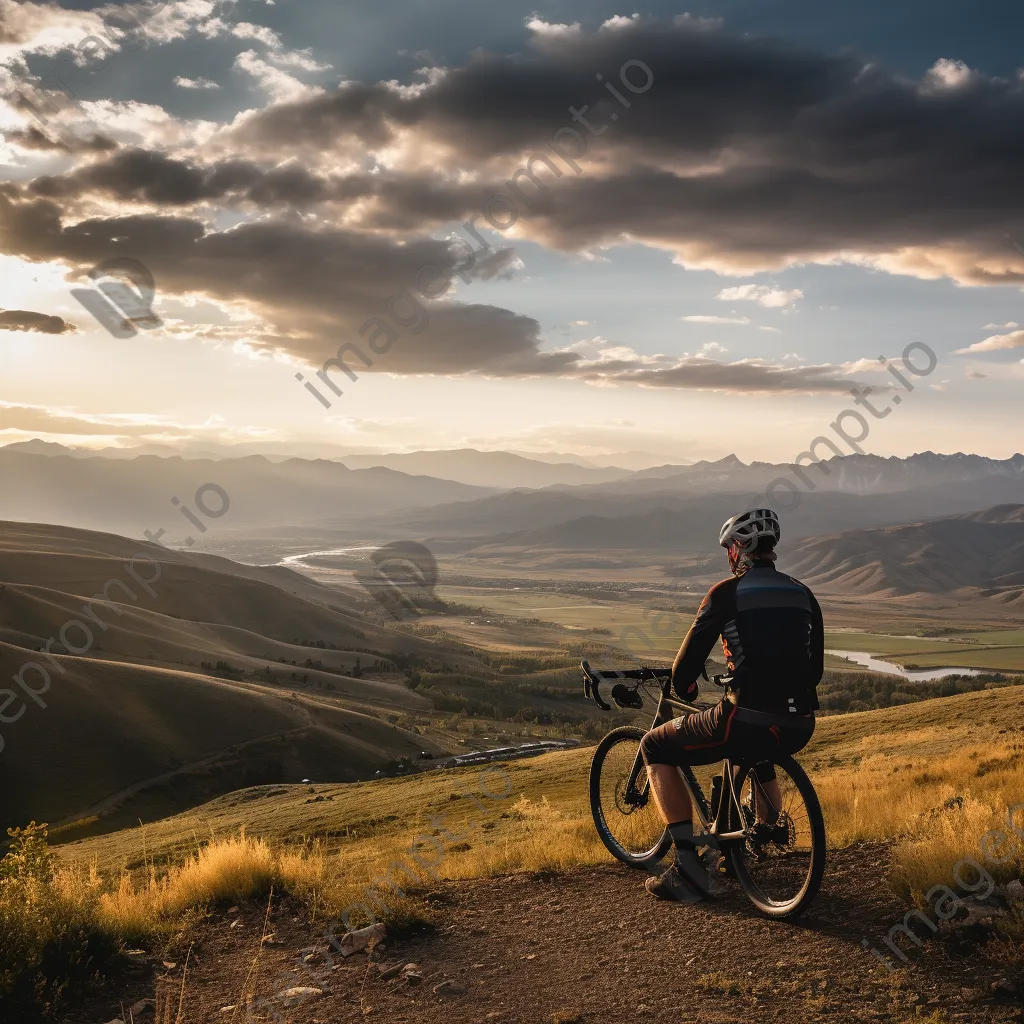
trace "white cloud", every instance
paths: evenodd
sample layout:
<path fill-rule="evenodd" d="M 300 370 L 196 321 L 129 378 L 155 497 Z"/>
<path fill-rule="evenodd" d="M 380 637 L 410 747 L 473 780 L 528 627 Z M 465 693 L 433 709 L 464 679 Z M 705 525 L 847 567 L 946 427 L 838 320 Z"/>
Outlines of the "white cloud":
<path fill-rule="evenodd" d="M 1016 322 L 1011 321 L 1003 324 L 990 323 L 985 325 L 983 329 L 986 330 L 1010 330 L 1017 329 L 1020 325 Z"/>
<path fill-rule="evenodd" d="M 261 42 L 273 49 L 279 49 L 282 45 L 282 40 L 278 33 L 267 27 L 245 22 L 241 22 L 232 27 L 232 34 L 238 38 Z"/>
<path fill-rule="evenodd" d="M 581 26 L 578 21 L 571 24 L 545 22 L 540 16 L 534 16 L 526 22 L 526 28 L 538 35 L 553 38 L 578 37 L 581 32 Z"/>
<path fill-rule="evenodd" d="M 928 71 L 923 78 L 923 85 L 926 90 L 955 89 L 967 84 L 975 73 L 962 61 L 940 57 Z"/>
<path fill-rule="evenodd" d="M 252 50 L 246 50 L 235 58 L 235 66 L 255 78 L 263 89 L 276 101 L 281 101 L 295 99 L 303 95 L 322 91 L 308 86 L 265 61 Z"/>
<path fill-rule="evenodd" d="M 994 335 L 961 349 L 955 350 L 954 354 L 962 355 L 983 352 L 1001 351 L 1024 347 L 1024 330 L 1016 330 L 1008 334 Z"/>
<path fill-rule="evenodd" d="M 716 342 L 708 342 L 703 345 L 697 354 L 703 356 L 708 356 L 716 354 L 725 354 L 728 350 L 726 347 Z"/>
<path fill-rule="evenodd" d="M 799 299 L 803 298 L 803 292 L 799 289 L 788 291 L 751 283 L 724 289 L 718 293 L 717 298 L 724 301 L 749 301 L 756 302 L 765 308 L 778 308 L 787 306 Z"/>
<path fill-rule="evenodd" d="M 277 64 L 294 67 L 307 72 L 323 72 L 331 69 L 332 65 L 328 63 L 320 63 L 313 58 L 309 48 L 287 52 L 281 52 L 270 55 L 272 60 Z"/>
<path fill-rule="evenodd" d="M 688 315 L 681 318 L 681 319 L 688 322 L 711 324 L 727 324 L 746 325 L 750 323 L 750 319 L 746 317 L 726 317 L 711 315 Z"/>
<path fill-rule="evenodd" d="M 629 17 L 621 15 L 616 15 L 604 21 L 600 27 L 602 30 L 611 31 L 621 30 L 630 26 L 635 22 L 639 20 L 639 13 L 635 13 Z"/>
<path fill-rule="evenodd" d="M 774 333 L 782 333 L 780 329 L 775 327 L 761 325 L 758 329 L 762 331 Z"/>
<path fill-rule="evenodd" d="M 179 76 L 174 79 L 174 84 L 182 88 L 198 90 L 214 90 L 220 88 L 219 84 L 211 80 L 202 77 L 194 79 Z"/>

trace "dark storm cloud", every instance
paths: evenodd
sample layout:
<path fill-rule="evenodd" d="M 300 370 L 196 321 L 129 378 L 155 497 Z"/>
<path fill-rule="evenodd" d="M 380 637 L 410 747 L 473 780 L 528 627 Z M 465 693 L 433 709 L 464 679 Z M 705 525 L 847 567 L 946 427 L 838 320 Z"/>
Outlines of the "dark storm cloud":
<path fill-rule="evenodd" d="M 382 351 L 366 347 L 375 334 L 365 329 L 368 318 L 403 326 L 371 368 L 352 363 L 359 373 L 371 370 L 408 374 L 458 374 L 475 372 L 498 377 L 553 375 L 613 383 L 744 392 L 842 391 L 853 383 L 836 367 L 782 367 L 758 360 L 723 365 L 698 357 L 645 359 L 640 356 L 587 362 L 577 351 L 542 352 L 538 323 L 532 318 L 496 306 L 448 301 L 427 302 L 414 290 L 417 280 L 431 293 L 440 291 L 432 282 L 463 262 L 464 251 L 458 246 L 451 261 L 446 242 L 423 238 L 404 244 L 385 238 L 334 229 L 314 229 L 297 221 L 259 222 L 212 233 L 197 219 L 149 216 L 84 220 L 65 226 L 57 202 L 43 199 L 12 201 L 9 186 L 0 191 L 0 243 L 5 251 L 30 260 L 62 260 L 83 269 L 119 254 L 130 254 L 151 269 L 162 294 L 201 293 L 223 301 L 240 301 L 263 316 L 272 329 L 257 329 L 247 338 L 253 347 L 288 352 L 317 366 L 332 357 L 339 345 L 352 340 L 366 351 Z M 463 268 L 471 280 L 506 274 L 515 256 L 510 249 L 480 254 L 474 266 Z M 432 264 L 439 270 L 423 276 L 423 268 Z"/>
<path fill-rule="evenodd" d="M 83 270 L 117 255 L 130 255 L 150 269 L 162 294 L 200 292 L 224 301 L 244 301 L 276 328 L 276 334 L 261 334 L 252 341 L 257 347 L 282 349 L 318 364 L 331 356 L 342 341 L 360 342 L 359 330 L 371 316 L 407 322 L 407 337 L 392 346 L 379 368 L 389 372 L 458 373 L 479 370 L 498 373 L 554 372 L 578 357 L 541 353 L 537 321 L 498 307 L 442 301 L 427 303 L 413 288 L 417 279 L 432 293 L 442 293 L 434 281 L 466 262 L 463 249 L 448 250 L 446 242 L 425 238 L 405 243 L 334 229 L 315 229 L 297 221 L 259 222 L 212 233 L 199 220 L 153 216 L 95 219 L 64 225 L 58 203 L 44 199 L 14 202 L 0 191 L 0 243 L 4 251 L 32 260 L 64 260 Z M 462 270 L 471 279 L 505 273 L 515 255 L 508 249 L 493 250 Z M 422 268 L 434 265 L 438 270 L 422 276 Z"/>
<path fill-rule="evenodd" d="M 233 158 L 205 163 L 135 149 L 33 184 L 34 194 L 86 201 L 93 195 L 177 207 L 212 201 L 270 209 L 326 206 L 350 228 L 418 233 L 471 216 L 496 192 L 513 196 L 519 212 L 517 233 L 568 252 L 630 238 L 676 251 L 684 263 L 733 272 L 772 268 L 806 260 L 863 259 L 892 271 L 978 283 L 1024 281 L 1024 262 L 1004 244 L 1004 231 L 1024 230 L 1020 183 L 1024 178 L 1024 87 L 1020 78 L 991 78 L 946 61 L 919 80 L 892 74 L 852 54 L 825 55 L 780 42 L 735 37 L 691 23 L 656 25 L 639 22 L 610 31 L 536 34 L 534 52 L 523 56 L 478 55 L 464 67 L 437 74 L 415 87 L 354 82 L 244 116 L 212 141 L 211 152 L 231 152 Z M 570 103 L 599 135 L 575 123 L 589 147 L 579 176 L 546 146 L 555 131 L 571 124 Z M 642 96 L 629 92 L 617 73 L 631 59 L 650 66 L 655 82 Z M 514 190 L 508 181 L 534 152 L 554 162 L 534 164 L 538 185 L 521 175 Z M 594 77 L 600 72 L 632 105 L 626 110 Z M 634 65 L 631 80 L 641 86 L 644 73 Z"/>
<path fill-rule="evenodd" d="M 0 310 L 0 330 L 34 332 L 56 335 L 73 332 L 77 330 L 76 326 L 57 316 L 22 310 Z"/>
<path fill-rule="evenodd" d="M 1020 78 L 991 78 L 946 61 L 917 81 L 886 71 L 852 54 L 824 55 L 779 42 L 729 36 L 721 31 L 639 23 L 612 31 L 540 35 L 535 54 L 525 57 L 482 56 L 413 90 L 354 82 L 334 91 L 279 104 L 244 119 L 234 136 L 257 151 L 351 152 L 397 144 L 407 137 L 441 147 L 443 171 L 488 168 L 486 181 L 463 186 L 462 213 L 476 209 L 526 151 L 543 151 L 554 130 L 569 122 L 567 106 L 591 105 L 585 116 L 599 135 L 584 133 L 596 161 L 581 180 L 541 198 L 534 213 L 522 208 L 524 231 L 567 250 L 629 236 L 677 249 L 694 262 L 751 267 L 850 252 L 889 258 L 894 268 L 929 276 L 944 273 L 981 283 L 1023 279 L 1024 265 L 1004 252 L 1003 231 L 1023 223 L 1020 184 L 1024 170 L 1024 89 Z M 369 222 L 419 228 L 449 217 L 459 195 L 430 184 L 408 177 L 368 213 Z M 643 97 L 633 96 L 617 81 L 617 70 L 629 59 L 643 60 L 653 71 L 656 83 Z M 627 112 L 594 80 L 599 71 L 633 102 Z M 490 170 L 496 159 L 508 161 L 508 169 Z"/>

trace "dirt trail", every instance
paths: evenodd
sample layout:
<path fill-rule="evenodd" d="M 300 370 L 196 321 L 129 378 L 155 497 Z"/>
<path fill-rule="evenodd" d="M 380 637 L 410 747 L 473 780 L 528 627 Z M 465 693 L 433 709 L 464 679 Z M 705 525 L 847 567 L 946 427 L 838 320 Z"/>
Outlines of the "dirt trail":
<path fill-rule="evenodd" d="M 877 944 L 906 911 L 885 889 L 883 847 L 865 845 L 832 854 L 823 889 L 814 907 L 795 924 L 761 918 L 729 882 L 716 900 L 693 908 L 654 901 L 641 889 L 644 875 L 612 864 L 547 878 L 525 875 L 440 886 L 433 897 L 441 924 L 435 932 L 386 940 L 372 955 L 327 958 L 322 923 L 311 929 L 308 914 L 289 903 L 274 906 L 258 962 L 256 1010 L 234 1009 L 263 934 L 265 906 L 214 915 L 200 928 L 188 973 L 182 1024 L 275 1020 L 301 1024 L 377 1021 L 387 1024 L 510 1024 L 636 1022 L 720 1024 L 769 1021 L 818 1022 L 941 1020 L 999 1022 L 1024 1020 L 1020 1005 L 992 995 L 992 985 L 1006 974 L 977 955 L 957 960 L 938 939 L 910 952 L 912 964 L 894 975 L 859 944 L 864 936 Z M 149 966 L 113 995 L 65 1017 L 65 1024 L 109 1022 L 120 1008 L 153 993 L 155 975 Z M 417 985 L 381 980 L 378 965 L 418 964 L 423 980 Z M 293 987 L 321 985 L 325 991 L 288 1010 L 275 996 Z M 447 979 L 466 991 L 448 996 L 434 992 Z M 157 963 L 157 974 L 180 980 L 181 963 L 167 971 Z"/>

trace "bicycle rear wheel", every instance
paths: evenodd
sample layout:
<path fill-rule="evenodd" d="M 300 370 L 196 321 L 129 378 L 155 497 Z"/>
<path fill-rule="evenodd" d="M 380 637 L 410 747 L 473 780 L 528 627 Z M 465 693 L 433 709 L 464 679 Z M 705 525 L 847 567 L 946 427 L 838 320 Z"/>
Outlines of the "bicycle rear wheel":
<path fill-rule="evenodd" d="M 639 759 L 639 744 L 645 733 L 642 728 L 626 726 L 614 730 L 604 737 L 596 749 L 590 771 L 590 802 L 596 828 L 605 847 L 620 861 L 634 867 L 649 867 L 664 857 L 671 844 L 671 837 L 658 812 L 647 776 L 646 766 Z"/>
<path fill-rule="evenodd" d="M 735 821 L 729 829 L 743 829 L 747 834 L 745 840 L 731 844 L 728 852 L 738 881 L 751 901 L 766 915 L 778 918 L 793 917 L 804 911 L 818 891 L 825 867 L 825 829 L 819 801 L 810 780 L 799 764 L 789 755 L 777 755 L 761 765 L 773 764 L 779 789 L 777 807 L 751 765 L 740 767 L 736 780 L 736 793 L 740 798 L 742 821 Z"/>

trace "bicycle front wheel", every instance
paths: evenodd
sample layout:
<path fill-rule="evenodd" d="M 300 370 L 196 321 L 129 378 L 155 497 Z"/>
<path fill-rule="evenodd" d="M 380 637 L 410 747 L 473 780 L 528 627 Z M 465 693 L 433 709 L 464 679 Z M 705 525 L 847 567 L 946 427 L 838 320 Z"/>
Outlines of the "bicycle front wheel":
<path fill-rule="evenodd" d="M 728 851 L 736 877 L 750 900 L 766 915 L 778 918 L 793 917 L 804 911 L 817 893 L 825 867 L 825 829 L 819 801 L 810 780 L 799 764 L 789 755 L 777 755 L 769 761 L 759 763 L 757 771 L 753 766 L 741 766 L 736 777 L 735 793 L 740 797 L 741 821 L 735 821 L 738 811 L 733 807 L 731 829 L 743 829 L 746 835 L 744 840 L 733 843 Z M 774 767 L 775 782 L 761 781 L 772 773 L 763 770 L 769 763 Z"/>
<path fill-rule="evenodd" d="M 590 802 L 595 825 L 603 844 L 617 859 L 630 866 L 645 867 L 653 865 L 663 857 L 671 845 L 671 837 L 658 811 L 647 775 L 647 770 L 639 754 L 639 744 L 645 733 L 642 728 L 626 726 L 614 730 L 604 737 L 596 749 L 590 772 Z"/>

